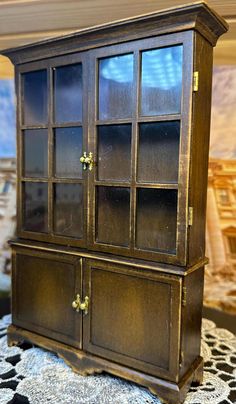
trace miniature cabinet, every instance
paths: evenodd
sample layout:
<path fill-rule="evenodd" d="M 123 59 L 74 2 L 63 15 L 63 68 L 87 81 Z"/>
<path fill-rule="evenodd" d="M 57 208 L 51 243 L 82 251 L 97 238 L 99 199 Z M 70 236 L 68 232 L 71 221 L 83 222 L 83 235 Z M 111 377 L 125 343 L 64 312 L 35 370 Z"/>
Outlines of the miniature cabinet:
<path fill-rule="evenodd" d="M 18 216 L 17 238 L 11 242 L 13 250 L 12 323 L 8 330 L 9 345 L 29 341 L 56 352 L 78 372 L 85 375 L 105 371 L 143 385 L 169 403 L 182 403 L 192 382 L 200 383 L 202 379 L 202 359 L 200 355 L 200 335 L 204 266 L 206 262 L 204 241 L 211 93 L 212 49 L 220 35 L 227 31 L 227 24 L 204 3 L 196 3 L 93 28 L 3 52 L 15 63 L 18 112 Z"/>

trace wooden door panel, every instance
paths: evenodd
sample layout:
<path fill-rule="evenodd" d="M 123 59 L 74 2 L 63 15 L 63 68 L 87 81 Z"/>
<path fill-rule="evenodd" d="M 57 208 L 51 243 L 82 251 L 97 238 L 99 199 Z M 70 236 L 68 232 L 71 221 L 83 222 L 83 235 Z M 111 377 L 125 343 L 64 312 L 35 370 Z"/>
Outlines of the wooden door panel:
<path fill-rule="evenodd" d="M 84 317 L 84 332 L 83 341 L 84 349 L 95 354 L 154 375 L 165 376 L 171 380 L 175 379 L 177 370 L 179 338 L 179 316 L 180 280 L 174 277 L 157 275 L 150 271 L 145 275 L 141 271 L 125 268 L 121 266 L 90 261 L 87 265 L 84 294 L 90 294 L 90 309 L 88 315 Z"/>
<path fill-rule="evenodd" d="M 76 313 L 72 307 L 72 303 L 77 293 L 81 293 L 81 265 L 79 259 L 61 254 L 22 250 L 14 252 L 13 287 L 14 291 L 13 296 L 13 324 L 14 324 L 48 337 L 81 348 L 82 317 L 80 313 Z"/>

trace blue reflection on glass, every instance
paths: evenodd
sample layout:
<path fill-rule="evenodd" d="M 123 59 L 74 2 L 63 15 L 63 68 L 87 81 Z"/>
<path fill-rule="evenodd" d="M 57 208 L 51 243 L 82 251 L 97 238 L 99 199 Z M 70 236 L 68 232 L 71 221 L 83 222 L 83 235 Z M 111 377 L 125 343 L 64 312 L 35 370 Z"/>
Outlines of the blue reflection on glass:
<path fill-rule="evenodd" d="M 142 85 L 145 87 L 157 87 L 163 90 L 167 90 L 178 85 L 182 80 L 182 46 L 174 46 L 172 47 L 164 48 L 142 52 Z M 121 83 L 125 83 L 132 82 L 133 78 L 133 54 L 125 55 L 104 59 L 100 61 L 100 74 L 103 78 Z"/>
<path fill-rule="evenodd" d="M 148 51 L 142 52 L 142 87 L 156 87 L 162 90 L 168 90 L 179 85 L 182 81 L 182 46 L 173 46 L 175 47 L 164 48 Z"/>
<path fill-rule="evenodd" d="M 133 81 L 133 54 L 127 54 L 125 55 L 113 56 L 99 61 L 99 119 L 127 118 L 132 116 L 133 104 L 133 93 L 132 89 Z"/>
<path fill-rule="evenodd" d="M 104 78 L 109 80 L 113 80 L 117 82 L 122 83 L 132 82 L 133 80 L 133 56 L 134 55 L 131 54 L 127 55 L 117 56 L 101 60 L 100 63 L 100 75 Z"/>

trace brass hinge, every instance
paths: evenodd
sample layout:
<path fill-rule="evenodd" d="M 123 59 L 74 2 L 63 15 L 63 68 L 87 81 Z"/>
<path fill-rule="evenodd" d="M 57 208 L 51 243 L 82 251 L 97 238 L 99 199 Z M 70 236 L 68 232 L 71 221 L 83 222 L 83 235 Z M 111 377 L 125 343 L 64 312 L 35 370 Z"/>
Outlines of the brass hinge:
<path fill-rule="evenodd" d="M 191 226 L 193 225 L 193 207 L 189 207 L 188 214 L 188 225 Z"/>
<path fill-rule="evenodd" d="M 187 290 L 185 286 L 183 286 L 182 291 L 182 306 L 184 306 L 185 308 L 187 301 Z"/>
<path fill-rule="evenodd" d="M 193 91 L 196 92 L 198 91 L 199 85 L 199 72 L 197 71 L 196 70 L 193 74 Z"/>

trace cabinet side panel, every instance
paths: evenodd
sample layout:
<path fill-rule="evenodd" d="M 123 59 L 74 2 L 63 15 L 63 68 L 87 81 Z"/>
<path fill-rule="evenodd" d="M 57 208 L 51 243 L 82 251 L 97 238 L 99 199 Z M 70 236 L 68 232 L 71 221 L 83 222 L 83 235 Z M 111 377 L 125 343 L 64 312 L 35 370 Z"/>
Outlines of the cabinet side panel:
<path fill-rule="evenodd" d="M 212 47 L 203 37 L 196 33 L 195 36 L 195 44 L 194 71 L 199 73 L 199 80 L 198 91 L 193 93 L 193 116 L 191 152 L 190 179 L 190 193 L 189 206 L 193 207 L 193 222 L 189 229 L 189 251 L 188 264 L 191 265 L 200 261 L 205 255 L 205 232 L 206 210 L 207 181 L 208 177 L 208 166 L 209 144 L 210 124 L 211 102 L 212 74 Z"/>
<path fill-rule="evenodd" d="M 180 374 L 179 373 L 180 378 L 187 372 L 189 368 L 200 354 L 201 338 L 202 307 L 204 279 L 204 266 L 184 277 L 183 290 L 182 319 L 181 337 Z"/>

